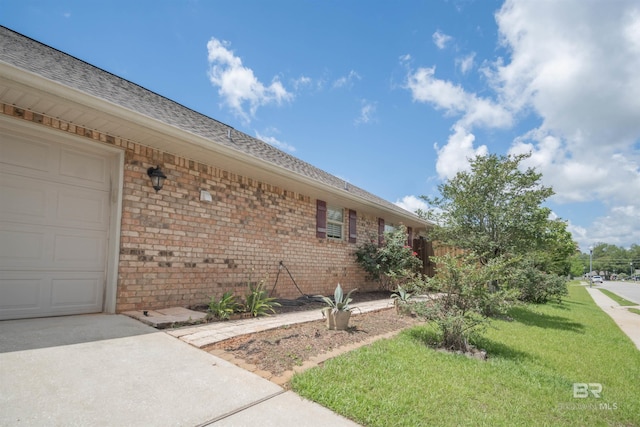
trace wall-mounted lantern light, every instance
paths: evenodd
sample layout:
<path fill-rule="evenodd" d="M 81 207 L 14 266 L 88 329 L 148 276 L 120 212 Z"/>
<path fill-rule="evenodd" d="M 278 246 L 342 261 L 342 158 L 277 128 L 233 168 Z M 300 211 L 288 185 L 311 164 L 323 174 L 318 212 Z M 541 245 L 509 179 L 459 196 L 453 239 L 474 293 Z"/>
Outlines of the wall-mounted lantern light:
<path fill-rule="evenodd" d="M 163 187 L 164 180 L 168 177 L 161 171 L 159 165 L 155 168 L 152 167 L 148 168 L 147 173 L 150 178 L 152 183 L 152 187 L 155 189 L 156 193 Z"/>

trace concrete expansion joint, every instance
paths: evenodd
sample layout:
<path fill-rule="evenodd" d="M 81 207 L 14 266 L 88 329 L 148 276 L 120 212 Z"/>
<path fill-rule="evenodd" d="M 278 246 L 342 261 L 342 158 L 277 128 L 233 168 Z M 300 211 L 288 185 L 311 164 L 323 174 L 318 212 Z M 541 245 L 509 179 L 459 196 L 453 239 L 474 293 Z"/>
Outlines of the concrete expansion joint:
<path fill-rule="evenodd" d="M 269 400 L 282 394 L 287 391 L 283 388 L 282 390 L 250 403 L 240 407 L 234 410 L 197 425 L 194 427 L 204 427 L 212 425 L 222 420 L 255 406 Z"/>

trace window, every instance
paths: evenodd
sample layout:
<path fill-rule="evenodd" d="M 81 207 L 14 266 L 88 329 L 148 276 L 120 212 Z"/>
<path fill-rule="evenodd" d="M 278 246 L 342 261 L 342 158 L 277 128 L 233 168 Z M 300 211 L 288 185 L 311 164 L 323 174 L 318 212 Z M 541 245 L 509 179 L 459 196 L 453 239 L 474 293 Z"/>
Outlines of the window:
<path fill-rule="evenodd" d="M 344 214 L 343 209 L 339 208 L 331 207 L 327 207 L 327 237 L 337 239 L 343 239 L 343 234 Z"/>
<path fill-rule="evenodd" d="M 346 210 L 342 208 L 327 206 L 326 202 L 318 199 L 316 203 L 317 208 L 316 213 L 316 236 L 319 238 L 327 238 L 345 240 L 345 225 L 348 226 L 348 233 L 347 235 L 349 243 L 356 243 L 357 237 L 357 214 L 355 210 L 348 210 L 348 216 L 345 215 Z"/>

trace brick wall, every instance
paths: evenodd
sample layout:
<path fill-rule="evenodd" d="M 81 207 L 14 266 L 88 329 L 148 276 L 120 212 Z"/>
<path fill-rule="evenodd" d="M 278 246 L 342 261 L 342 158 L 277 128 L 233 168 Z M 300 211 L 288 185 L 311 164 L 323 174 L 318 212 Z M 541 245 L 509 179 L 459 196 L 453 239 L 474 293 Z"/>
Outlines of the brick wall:
<path fill-rule="evenodd" d="M 210 296 L 218 296 L 229 290 L 244 296 L 249 281 L 255 282 L 263 280 L 270 291 L 274 286 L 280 260 L 288 267 L 300 291 L 285 271 L 281 271 L 273 295 L 285 298 L 297 298 L 301 293 L 330 295 L 338 282 L 347 290 L 357 287 L 361 290 L 375 289 L 375 284 L 365 281 L 365 274 L 354 262 L 353 252 L 357 244 L 316 237 L 316 200 L 306 195 L 296 193 L 207 165 L 152 149 L 133 142 L 3 104 L 2 109 L 4 114 L 84 137 L 100 143 L 121 147 L 125 152 L 120 254 L 117 293 L 117 311 L 166 308 L 172 306 L 187 306 L 208 301 Z M 357 212 L 358 244 L 377 234 L 377 218 Z M 159 165 L 168 178 L 162 190 L 156 194 L 146 173 L 148 167 Z M 207 190 L 212 196 L 213 202 L 200 201 L 200 190 Z M 348 216 L 345 210 L 345 236 L 347 235 Z"/>

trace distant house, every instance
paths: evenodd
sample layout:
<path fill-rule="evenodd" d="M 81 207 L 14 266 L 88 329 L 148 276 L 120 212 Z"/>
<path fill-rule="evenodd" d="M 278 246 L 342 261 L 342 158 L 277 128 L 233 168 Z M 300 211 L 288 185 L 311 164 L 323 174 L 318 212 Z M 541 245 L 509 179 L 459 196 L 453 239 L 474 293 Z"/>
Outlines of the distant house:
<path fill-rule="evenodd" d="M 378 237 L 386 225 L 404 224 L 409 230 L 408 242 L 424 235 L 429 224 L 415 215 L 250 136 L 137 85 L 1 26 L 0 29 L 0 319 L 151 309 L 193 305 L 228 290 L 244 294 L 248 280 L 265 280 L 269 291 L 273 287 L 281 260 L 294 278 L 281 274 L 273 295 L 291 299 L 304 294 L 329 294 L 338 282 L 346 288 L 375 289 L 354 261 L 353 253 L 359 242 Z M 162 190 L 154 191 L 148 172 L 157 166 L 166 177 Z"/>

